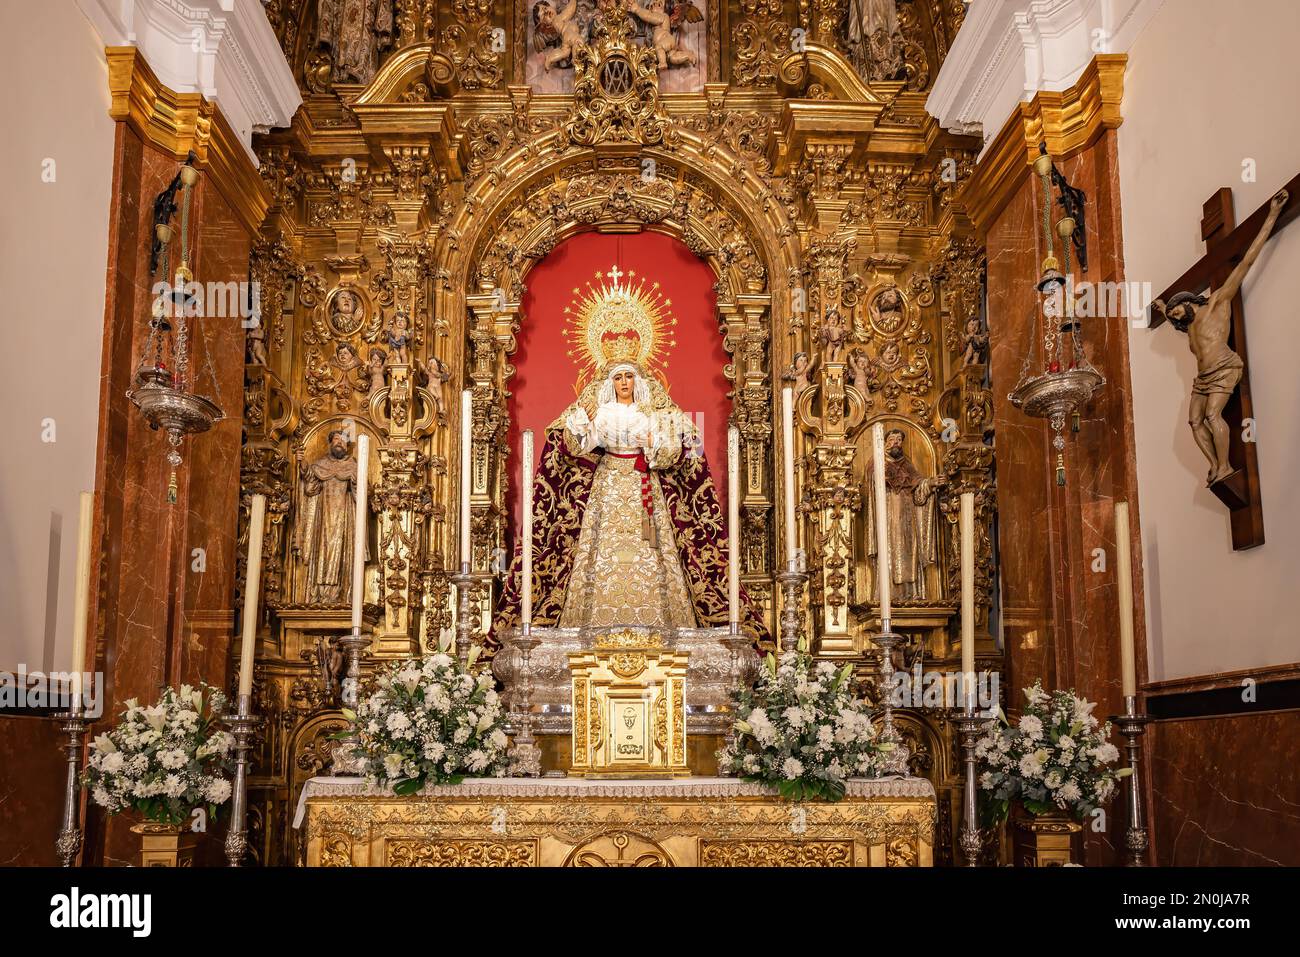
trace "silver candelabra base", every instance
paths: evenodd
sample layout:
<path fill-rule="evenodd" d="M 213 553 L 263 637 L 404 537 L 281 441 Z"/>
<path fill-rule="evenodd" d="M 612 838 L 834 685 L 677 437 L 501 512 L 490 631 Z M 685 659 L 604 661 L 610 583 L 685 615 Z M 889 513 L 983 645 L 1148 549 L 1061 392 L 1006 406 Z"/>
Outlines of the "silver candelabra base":
<path fill-rule="evenodd" d="M 904 639 L 902 635 L 892 632 L 889 621 L 885 618 L 880 632 L 872 637 L 879 650 L 879 665 L 876 673 L 882 708 L 880 743 L 893 746 L 886 754 L 882 769 L 887 774 L 908 775 L 909 750 L 902 742 L 893 721 L 894 669 L 893 662 L 893 649 Z"/>
<path fill-rule="evenodd" d="M 240 695 L 235 712 L 224 716 L 223 720 L 234 737 L 235 775 L 232 791 L 231 819 L 224 846 L 225 853 L 229 867 L 240 867 L 247 850 L 247 788 L 249 756 L 256 727 L 261 719 L 251 713 L 251 695 Z"/>
<path fill-rule="evenodd" d="M 1136 695 L 1125 696 L 1125 714 L 1112 717 L 1125 739 L 1130 773 L 1128 777 L 1128 798 L 1129 820 L 1125 835 L 1125 866 L 1146 867 L 1149 843 L 1148 833 L 1145 825 L 1141 791 L 1141 739 L 1150 720 L 1147 715 L 1138 713 Z"/>
<path fill-rule="evenodd" d="M 80 709 L 74 704 L 72 710 L 55 715 L 61 723 L 65 738 L 62 746 L 67 758 L 62 826 L 56 841 L 56 851 L 64 867 L 71 867 L 82 846 L 83 833 L 80 824 L 80 793 L 79 784 L 81 760 L 87 724 Z"/>

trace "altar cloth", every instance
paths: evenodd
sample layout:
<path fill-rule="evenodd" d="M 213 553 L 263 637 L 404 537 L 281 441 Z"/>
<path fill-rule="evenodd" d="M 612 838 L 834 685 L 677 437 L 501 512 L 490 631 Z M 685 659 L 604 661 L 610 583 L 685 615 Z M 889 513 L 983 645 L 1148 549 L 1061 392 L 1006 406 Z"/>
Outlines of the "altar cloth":
<path fill-rule="evenodd" d="M 764 786 L 732 778 L 601 780 L 578 778 L 469 778 L 456 785 L 430 785 L 415 795 L 400 796 L 356 778 L 314 777 L 304 784 L 293 825 L 302 830 L 303 860 L 309 866 L 631 866 L 873 866 L 930 866 L 937 809 L 934 787 L 925 778 L 850 779 L 841 802 L 788 802 Z"/>

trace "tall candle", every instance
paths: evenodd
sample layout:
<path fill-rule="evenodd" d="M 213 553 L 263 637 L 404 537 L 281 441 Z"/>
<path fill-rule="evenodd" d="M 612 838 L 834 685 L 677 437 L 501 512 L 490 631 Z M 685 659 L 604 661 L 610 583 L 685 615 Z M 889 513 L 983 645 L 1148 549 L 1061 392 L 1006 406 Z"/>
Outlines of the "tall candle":
<path fill-rule="evenodd" d="M 534 434 L 532 430 L 524 430 L 522 437 L 522 473 L 521 480 L 523 499 L 522 599 L 521 604 L 521 622 L 531 627 L 532 614 L 533 502 L 533 474 Z"/>
<path fill-rule="evenodd" d="M 362 434 L 357 438 L 357 468 L 351 599 L 351 624 L 354 629 L 359 629 L 362 623 L 362 606 L 364 595 L 364 573 L 367 531 L 368 495 L 368 456 L 369 436 Z"/>
<path fill-rule="evenodd" d="M 1136 695 L 1133 593 L 1129 507 L 1128 502 L 1117 502 L 1115 508 L 1116 560 L 1119 595 L 1119 627 L 1121 654 L 1122 694 L 1126 697 Z"/>
<path fill-rule="evenodd" d="M 460 562 L 462 569 L 468 569 L 471 562 L 471 493 L 472 479 L 471 475 L 472 441 L 472 390 L 465 389 L 462 394 L 461 440 L 460 457 L 461 461 L 460 494 Z"/>
<path fill-rule="evenodd" d="M 974 530 L 974 493 L 964 491 L 960 497 L 960 567 L 962 619 L 961 624 L 961 648 L 963 681 L 966 709 L 972 711 L 974 702 L 975 638 Z"/>
<path fill-rule="evenodd" d="M 80 708 L 79 700 L 82 690 L 82 673 L 85 668 L 87 623 L 89 605 L 91 530 L 93 511 L 93 492 L 80 492 L 73 621 L 72 672 L 71 679 L 72 710 Z"/>
<path fill-rule="evenodd" d="M 782 392 L 783 437 L 784 455 L 784 512 L 788 567 L 792 570 L 797 570 L 797 547 L 794 472 L 794 432 L 793 423 L 794 401 L 792 388 L 786 387 Z"/>
<path fill-rule="evenodd" d="M 889 631 L 891 616 L 891 579 L 889 553 L 888 525 L 885 472 L 884 429 L 883 423 L 877 422 L 873 427 L 873 449 L 874 499 L 877 567 L 876 572 L 879 596 L 879 611 L 883 631 Z"/>
<path fill-rule="evenodd" d="M 242 630 L 238 693 L 240 697 L 251 695 L 253 677 L 258 603 L 265 517 L 266 497 L 261 494 L 254 494 L 251 498 L 246 578 L 243 597 Z"/>
<path fill-rule="evenodd" d="M 729 622 L 737 624 L 740 620 L 739 515 L 740 481 L 740 440 L 739 431 L 734 425 L 728 429 L 728 576 Z"/>

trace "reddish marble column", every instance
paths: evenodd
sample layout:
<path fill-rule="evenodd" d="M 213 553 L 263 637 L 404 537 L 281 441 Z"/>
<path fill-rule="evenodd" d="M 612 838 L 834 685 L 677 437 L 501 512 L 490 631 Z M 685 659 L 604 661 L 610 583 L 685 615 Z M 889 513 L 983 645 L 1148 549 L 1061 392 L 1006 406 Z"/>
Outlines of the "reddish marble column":
<path fill-rule="evenodd" d="M 1019 710 L 1022 689 L 1041 678 L 1047 688 L 1070 688 L 1098 703 L 1095 714 L 1103 718 L 1122 710 L 1113 503 L 1127 499 L 1136 514 L 1137 500 L 1125 316 L 1083 319 L 1083 336 L 1088 357 L 1107 382 L 1081 416 L 1079 432 L 1066 436 L 1067 485 L 1055 485 L 1051 431 L 1044 420 L 1030 418 L 1012 406 L 1007 396 L 1018 380 L 1027 350 L 1042 333 L 1035 285 L 1045 253 L 1041 222 L 1042 198 L 1037 178 L 1026 174 L 1014 195 L 987 229 L 988 295 L 1004 616 L 1010 707 Z M 1075 274 L 1079 280 L 1096 283 L 1124 280 L 1115 131 L 1105 131 L 1092 145 L 1057 165 L 1071 183 L 1087 192 L 1088 272 Z M 1106 831 L 1087 834 L 1086 859 L 1091 864 L 1118 863 L 1125 823 L 1122 802 L 1114 802 Z M 1146 678 L 1141 565 L 1134 561 L 1138 682 Z M 1134 555 L 1140 555 L 1137 514 L 1132 520 Z"/>
<path fill-rule="evenodd" d="M 97 668 L 105 674 L 106 702 L 104 725 L 114 720 L 127 699 L 154 700 L 163 685 L 202 681 L 224 688 L 231 635 L 242 411 L 243 333 L 238 316 L 195 318 L 191 323 L 193 389 L 217 402 L 227 417 L 210 432 L 184 441 L 177 504 L 167 504 L 167 437 L 151 430 L 126 396 L 144 345 L 150 304 L 149 250 L 153 200 L 178 171 L 175 157 L 142 140 L 128 124 L 119 122 L 116 134 L 100 403 L 100 427 L 96 482 L 99 502 L 96 531 L 99 594 L 91 629 L 97 637 Z M 191 212 L 194 278 L 199 282 L 246 282 L 250 238 L 206 173 L 197 184 Z M 91 810 L 86 857 L 89 863 L 129 864 L 139 845 L 123 819 L 107 819 Z"/>

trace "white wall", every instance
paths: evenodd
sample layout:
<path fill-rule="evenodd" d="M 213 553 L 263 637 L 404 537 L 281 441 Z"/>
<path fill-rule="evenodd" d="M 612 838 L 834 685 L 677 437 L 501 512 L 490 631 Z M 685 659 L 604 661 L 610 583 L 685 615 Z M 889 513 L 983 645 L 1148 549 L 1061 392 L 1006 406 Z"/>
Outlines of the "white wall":
<path fill-rule="evenodd" d="M 1130 331 L 1140 509 L 1145 550 L 1150 677 L 1157 680 L 1300 661 L 1300 632 L 1296 604 L 1300 593 L 1300 227 L 1292 223 L 1265 248 L 1244 288 L 1252 393 L 1257 421 L 1266 545 L 1242 552 L 1232 552 L 1227 511 L 1204 485 L 1208 467 L 1187 426 L 1190 385 L 1197 369 L 1184 335 L 1168 326 Z M 1300 51 L 1300 4 L 1292 0 L 1257 0 L 1230 4 L 1215 0 L 1165 1 L 1130 47 L 1118 141 L 1127 279 L 1150 282 L 1157 295 L 1205 252 L 1199 234 L 1202 205 L 1219 186 L 1232 187 L 1239 223 L 1300 170 Z M 1257 182 L 1242 182 L 1243 160 L 1255 160 Z"/>
<path fill-rule="evenodd" d="M 0 151 L 0 288 L 4 294 L 0 333 L 0 419 L 5 440 L 0 466 L 0 668 L 69 668 L 79 491 L 93 488 L 114 132 L 103 47 L 86 17 L 70 1 L 0 3 L 0 34 L 11 39 L 0 62 L 0 130 L 5 140 Z M 61 519 L 61 540 L 51 576 L 51 528 Z M 55 420 L 56 442 L 42 442 L 42 419 Z M 55 182 L 42 182 L 43 161 L 55 160 Z"/>

